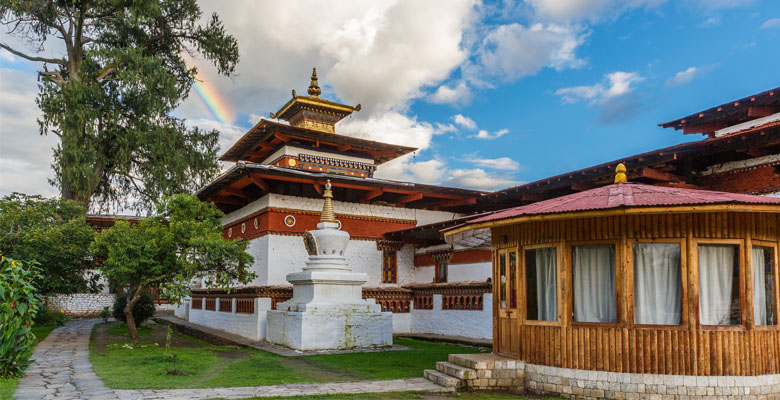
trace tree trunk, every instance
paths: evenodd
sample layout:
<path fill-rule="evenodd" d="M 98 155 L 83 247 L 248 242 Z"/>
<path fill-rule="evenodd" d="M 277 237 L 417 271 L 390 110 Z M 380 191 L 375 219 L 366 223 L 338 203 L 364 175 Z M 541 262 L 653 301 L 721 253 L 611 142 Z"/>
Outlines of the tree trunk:
<path fill-rule="evenodd" d="M 132 312 L 133 307 L 139 300 L 143 291 L 143 287 L 138 287 L 135 291 L 132 298 L 128 301 L 124 309 L 124 313 L 126 317 L 126 322 L 127 328 L 131 338 L 130 343 L 135 344 L 139 343 L 140 340 L 138 335 L 136 326 Z"/>

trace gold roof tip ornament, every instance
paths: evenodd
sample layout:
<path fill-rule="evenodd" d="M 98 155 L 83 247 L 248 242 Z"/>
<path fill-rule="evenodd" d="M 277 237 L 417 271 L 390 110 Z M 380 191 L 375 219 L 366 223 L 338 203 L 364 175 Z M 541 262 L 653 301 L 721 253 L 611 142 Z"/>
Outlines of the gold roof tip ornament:
<path fill-rule="evenodd" d="M 313 68 L 313 70 L 311 78 L 311 82 L 308 88 L 307 92 L 310 96 L 315 97 L 319 97 L 322 91 L 318 85 L 318 79 L 316 71 L 316 68 Z"/>
<path fill-rule="evenodd" d="M 335 214 L 333 209 L 332 200 L 333 197 L 331 188 L 332 186 L 329 178 L 326 183 L 324 192 L 323 197 L 325 200 L 322 213 L 320 222 L 329 222 L 336 223 Z"/>
<path fill-rule="evenodd" d="M 616 168 L 616 173 L 614 183 L 626 183 L 627 181 L 627 176 L 626 174 L 627 170 L 626 166 L 622 163 L 619 163 Z"/>

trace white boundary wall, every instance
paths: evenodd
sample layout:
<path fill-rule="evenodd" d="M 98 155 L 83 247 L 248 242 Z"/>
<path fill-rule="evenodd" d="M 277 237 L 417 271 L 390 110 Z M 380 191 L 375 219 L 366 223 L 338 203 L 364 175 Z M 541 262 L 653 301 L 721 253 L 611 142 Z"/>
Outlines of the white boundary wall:
<path fill-rule="evenodd" d="M 186 302 L 189 308 L 189 321 L 193 323 L 224 331 L 254 340 L 264 340 L 266 335 L 266 311 L 271 309 L 271 298 L 255 298 L 255 312 L 252 314 L 235 313 L 236 306 L 234 298 L 232 308 L 233 312 L 223 312 L 219 311 L 219 301 L 216 302 L 216 311 L 205 310 L 205 298 L 201 298 L 203 309 L 192 309 L 191 302 Z"/>
<path fill-rule="evenodd" d="M 409 333 L 434 334 L 453 336 L 460 336 L 481 339 L 491 339 L 493 318 L 492 305 L 492 294 L 486 292 L 483 296 L 483 310 L 442 310 L 442 294 L 433 294 L 433 310 L 418 310 L 412 309 L 411 316 L 411 329 Z"/>

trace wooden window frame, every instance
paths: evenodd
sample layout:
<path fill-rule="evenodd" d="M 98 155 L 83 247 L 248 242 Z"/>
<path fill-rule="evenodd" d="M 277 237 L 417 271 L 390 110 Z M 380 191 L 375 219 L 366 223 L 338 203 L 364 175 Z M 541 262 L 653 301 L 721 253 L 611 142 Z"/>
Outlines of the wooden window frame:
<path fill-rule="evenodd" d="M 509 254 L 514 252 L 518 258 L 520 253 L 519 247 L 505 247 L 494 251 L 494 262 L 493 267 L 495 279 L 493 280 L 495 288 L 492 294 L 494 294 L 495 309 L 499 311 L 514 310 L 519 311 L 521 305 L 523 304 L 522 293 L 518 293 L 517 302 L 517 307 L 513 309 L 511 306 L 511 295 L 510 291 L 511 287 L 509 280 L 511 276 L 509 269 L 510 267 Z M 500 257 L 502 253 L 506 254 L 507 280 L 505 292 L 507 304 L 507 308 L 501 308 L 501 296 L 500 267 Z M 520 287 L 521 282 L 519 282 L 520 278 L 521 268 L 520 260 L 516 258 L 517 266 L 516 264 L 517 270 L 515 286 L 516 288 Z"/>
<path fill-rule="evenodd" d="M 625 283 L 627 296 L 626 300 L 627 314 L 627 326 L 630 328 L 642 328 L 665 329 L 678 330 L 688 326 L 688 285 L 687 250 L 686 239 L 682 238 L 665 238 L 661 239 L 631 239 L 627 240 L 627 247 L 625 251 L 625 258 L 627 267 L 625 273 Z M 681 323 L 677 325 L 639 324 L 635 323 L 634 314 L 634 266 L 633 248 L 635 244 L 679 244 L 680 248 L 681 300 Z"/>
<path fill-rule="evenodd" d="M 623 324 L 622 317 L 623 306 L 621 301 L 623 284 L 624 280 L 622 268 L 619 267 L 624 259 L 623 252 L 619 239 L 612 239 L 608 240 L 599 240 L 575 241 L 567 243 L 566 248 L 566 255 L 567 261 L 566 278 L 568 281 L 569 299 L 567 303 L 569 310 L 568 318 L 570 319 L 571 326 L 576 327 L 618 327 Z M 613 245 L 615 249 L 615 272 L 616 286 L 615 290 L 616 302 L 616 321 L 611 323 L 603 322 L 580 322 L 574 320 L 574 292 L 573 269 L 573 248 L 581 246 L 594 246 L 597 245 Z"/>
<path fill-rule="evenodd" d="M 381 270 L 382 278 L 382 283 L 388 283 L 393 284 L 397 283 L 398 278 L 397 277 L 398 273 L 397 262 L 397 251 L 384 250 L 382 253 L 382 272 Z M 387 280 L 385 274 L 388 268 L 391 272 L 392 279 Z M 389 267 L 385 264 L 390 256 L 392 260 L 392 265 L 393 266 Z"/>
<path fill-rule="evenodd" d="M 562 289 L 564 284 L 563 275 L 564 252 L 561 243 L 557 242 L 551 243 L 523 246 L 518 251 L 520 271 L 519 276 L 520 283 L 519 287 L 523 289 L 519 295 L 518 302 L 522 311 L 518 319 L 525 325 L 542 326 L 562 326 L 563 308 L 564 301 L 561 288 Z M 557 310 L 557 319 L 554 321 L 549 321 L 531 320 L 527 319 L 527 296 L 526 275 L 527 277 L 525 252 L 531 250 L 542 249 L 545 248 L 556 248 L 556 280 L 557 288 L 556 292 Z"/>
<path fill-rule="evenodd" d="M 691 306 L 695 319 L 695 325 L 699 330 L 722 331 L 747 331 L 747 308 L 746 297 L 747 285 L 746 272 L 747 266 L 745 258 L 746 245 L 743 239 L 700 238 L 693 238 L 691 244 L 691 254 L 693 258 L 690 266 L 693 273 L 692 276 L 691 286 L 695 287 L 694 302 Z M 700 245 L 734 245 L 738 246 L 739 263 L 740 270 L 738 275 L 740 280 L 738 287 L 740 291 L 740 325 L 707 325 L 701 324 L 699 302 L 700 304 L 700 287 L 698 255 Z"/>
<path fill-rule="evenodd" d="M 434 265 L 434 283 L 447 283 L 449 278 L 448 273 L 449 262 L 447 261 L 438 261 L 434 260 L 435 264 Z M 439 273 L 441 266 L 441 264 L 444 264 L 445 272 L 444 281 L 440 281 L 439 278 Z"/>
<path fill-rule="evenodd" d="M 755 289 L 753 286 L 753 268 L 752 251 L 753 247 L 761 247 L 773 249 L 773 256 L 775 275 L 775 312 L 780 313 L 780 261 L 778 261 L 778 242 L 758 240 L 751 240 L 749 244 L 750 256 L 745 256 L 749 271 L 749 279 L 747 279 L 750 309 L 748 312 L 749 328 L 759 331 L 780 331 L 780 318 L 777 318 L 780 314 L 775 316 L 779 321 L 774 325 L 761 326 L 755 324 L 754 315 L 754 311 L 753 294 Z"/>

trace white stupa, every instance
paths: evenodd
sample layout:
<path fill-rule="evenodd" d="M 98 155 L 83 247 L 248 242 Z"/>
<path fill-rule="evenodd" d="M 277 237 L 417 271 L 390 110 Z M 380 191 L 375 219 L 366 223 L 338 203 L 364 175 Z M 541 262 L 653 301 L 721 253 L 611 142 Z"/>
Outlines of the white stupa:
<path fill-rule="evenodd" d="M 325 202 L 318 229 L 306 232 L 304 236 L 304 244 L 309 255 L 306 265 L 301 272 L 288 274 L 285 279 L 293 285 L 293 297 L 286 302 L 278 303 L 276 309 L 267 312 L 267 341 L 299 350 L 321 350 L 367 348 L 392 345 L 392 313 L 381 312 L 381 307 L 372 300 L 363 300 L 362 295 L 362 286 L 367 280 L 367 274 L 353 272 L 348 267 L 345 252 L 350 237 L 348 233 L 340 230 L 333 211 L 331 185 L 329 180 L 323 195 Z"/>

